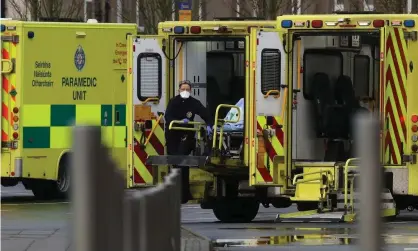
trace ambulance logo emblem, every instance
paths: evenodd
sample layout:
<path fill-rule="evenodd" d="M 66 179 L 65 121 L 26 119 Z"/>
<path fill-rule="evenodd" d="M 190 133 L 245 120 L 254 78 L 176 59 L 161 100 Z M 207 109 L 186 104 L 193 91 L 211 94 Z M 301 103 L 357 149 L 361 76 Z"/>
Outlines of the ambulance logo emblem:
<path fill-rule="evenodd" d="M 190 112 L 187 112 L 186 116 L 188 117 L 186 118 L 191 118 L 192 116 L 192 112 L 188 111 Z"/>
<path fill-rule="evenodd" d="M 85 64 L 85 53 L 81 45 L 79 45 L 75 53 L 74 60 L 75 67 L 76 67 L 78 71 L 80 71 L 84 68 Z"/>

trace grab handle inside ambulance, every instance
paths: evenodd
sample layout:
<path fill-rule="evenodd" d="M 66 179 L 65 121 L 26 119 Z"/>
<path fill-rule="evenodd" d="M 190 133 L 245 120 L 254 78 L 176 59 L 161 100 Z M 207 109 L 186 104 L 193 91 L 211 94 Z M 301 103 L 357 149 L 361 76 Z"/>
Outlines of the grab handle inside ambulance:
<path fill-rule="evenodd" d="M 264 96 L 264 98 L 269 98 L 267 97 L 272 96 L 277 99 L 278 98 L 280 97 L 280 91 L 278 90 L 269 90 Z"/>
<path fill-rule="evenodd" d="M 159 103 L 159 101 L 160 99 L 156 97 L 149 97 L 151 98 L 147 98 L 144 102 L 143 100 L 142 104 L 145 104 L 149 102 L 153 102 L 155 104 Z"/>
<path fill-rule="evenodd" d="M 241 111 L 239 107 L 235 105 L 223 104 L 219 104 L 216 110 L 215 117 L 214 131 L 215 130 L 217 130 L 218 124 L 219 121 L 221 125 L 220 129 L 219 142 L 219 150 L 220 150 L 222 146 L 223 130 L 223 124 L 226 123 L 238 123 L 240 120 L 241 115 Z M 218 118 L 219 114 L 219 110 L 222 108 L 233 108 L 237 109 L 237 113 L 236 117 L 237 117 L 235 120 L 221 119 Z M 214 149 L 216 145 L 217 132 L 213 134 L 213 139 L 212 148 Z"/>

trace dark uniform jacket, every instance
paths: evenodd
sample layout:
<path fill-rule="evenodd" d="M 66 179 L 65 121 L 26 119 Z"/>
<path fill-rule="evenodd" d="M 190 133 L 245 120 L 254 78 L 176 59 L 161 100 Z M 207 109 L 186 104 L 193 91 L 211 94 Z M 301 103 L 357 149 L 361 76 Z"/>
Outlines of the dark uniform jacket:
<path fill-rule="evenodd" d="M 181 98 L 181 96 L 177 95 L 169 101 L 166 111 L 165 116 L 165 129 L 166 141 L 167 145 L 175 144 L 179 144 L 179 140 L 180 140 L 182 136 L 187 135 L 191 138 L 194 138 L 194 132 L 188 131 L 173 130 L 169 130 L 169 126 L 172 120 L 182 120 L 186 118 L 190 121 L 194 121 L 195 115 L 199 115 L 205 122 L 208 125 L 212 126 L 213 122 L 206 108 L 202 105 L 200 101 L 192 97 L 185 99 Z M 177 127 L 182 126 L 191 128 L 195 126 L 191 125 L 178 125 L 174 125 Z"/>

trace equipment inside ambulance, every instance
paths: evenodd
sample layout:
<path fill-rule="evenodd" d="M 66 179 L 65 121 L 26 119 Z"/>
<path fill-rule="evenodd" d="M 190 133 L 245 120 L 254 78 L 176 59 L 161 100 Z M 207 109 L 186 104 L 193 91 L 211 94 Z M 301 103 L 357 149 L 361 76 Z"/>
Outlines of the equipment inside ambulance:
<path fill-rule="evenodd" d="M 294 147 L 294 159 L 308 159 L 322 161 L 344 161 L 353 156 L 352 149 L 352 120 L 355 114 L 360 111 L 367 112 L 376 112 L 379 108 L 375 106 L 379 97 L 379 73 L 380 37 L 379 32 L 359 33 L 342 33 L 322 34 L 318 33 L 314 35 L 295 31 L 295 37 L 300 40 L 301 54 L 295 56 L 295 62 L 300 56 L 302 61 L 300 72 L 304 73 L 300 82 L 294 81 L 301 89 L 302 95 L 297 95 L 297 103 L 294 108 L 293 132 L 296 138 L 296 143 Z"/>
<path fill-rule="evenodd" d="M 186 39 L 178 38 L 178 45 L 175 51 L 181 50 L 175 60 L 176 66 L 178 73 L 175 77 L 176 81 L 186 78 L 191 80 L 192 88 L 191 96 L 197 99 L 205 105 L 210 112 L 211 116 L 215 119 L 215 123 L 222 120 L 222 124 L 216 124 L 218 134 L 213 136 L 218 138 L 217 135 L 222 134 L 222 147 L 224 151 L 239 157 L 242 150 L 244 138 L 244 113 L 245 77 L 245 51 L 244 40 L 240 38 L 233 38 L 225 36 L 214 39 L 206 40 L 202 38 L 188 38 Z M 195 120 L 203 122 L 199 117 Z M 237 108 L 239 106 L 240 111 L 238 115 Z M 206 141 L 208 144 L 213 142 Z"/>

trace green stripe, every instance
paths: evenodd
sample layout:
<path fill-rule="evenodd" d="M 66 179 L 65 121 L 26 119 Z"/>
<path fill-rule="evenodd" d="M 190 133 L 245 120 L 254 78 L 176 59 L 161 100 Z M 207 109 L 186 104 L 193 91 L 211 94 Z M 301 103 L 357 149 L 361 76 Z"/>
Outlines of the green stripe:
<path fill-rule="evenodd" d="M 126 126 L 126 105 L 122 104 L 118 104 L 120 105 L 115 105 L 115 124 L 113 125 L 118 126 Z"/>
<path fill-rule="evenodd" d="M 23 148 L 50 148 L 50 142 L 51 138 L 50 133 L 50 127 L 23 127 Z M 127 129 L 126 124 L 127 126 L 126 106 L 125 104 L 111 105 L 113 104 L 107 104 L 105 105 L 101 105 L 101 126 L 123 126 Z M 72 104 L 69 105 L 55 104 L 51 106 L 50 126 L 57 126 L 61 127 L 74 125 L 76 114 L 76 105 Z M 63 135 L 64 138 L 67 135 Z M 114 110 L 113 112 L 113 107 L 114 105 Z"/>
<path fill-rule="evenodd" d="M 23 148 L 50 148 L 50 127 L 23 127 Z"/>
<path fill-rule="evenodd" d="M 71 126 L 74 122 L 75 124 L 76 109 L 76 105 L 51 105 L 51 120 L 50 125 L 53 126 Z"/>
<path fill-rule="evenodd" d="M 112 105 L 101 105 L 101 126 L 112 126 L 113 117 L 112 114 Z"/>

